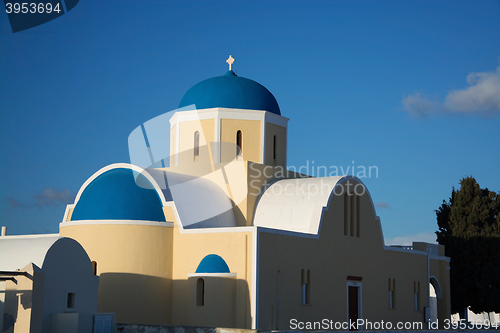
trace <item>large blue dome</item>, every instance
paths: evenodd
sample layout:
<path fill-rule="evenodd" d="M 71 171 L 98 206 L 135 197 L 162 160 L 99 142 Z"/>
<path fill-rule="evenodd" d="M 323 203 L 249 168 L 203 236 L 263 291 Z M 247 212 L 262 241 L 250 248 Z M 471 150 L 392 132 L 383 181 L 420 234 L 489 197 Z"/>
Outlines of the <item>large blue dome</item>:
<path fill-rule="evenodd" d="M 133 171 L 129 169 L 117 168 L 105 172 L 92 181 L 84 190 L 74 209 L 71 220 L 132 220 L 155 221 L 166 221 L 163 211 L 161 201 L 158 194 L 149 181 L 141 174 L 137 175 L 137 180 L 135 179 Z"/>
<path fill-rule="evenodd" d="M 225 75 L 211 78 L 203 81 L 195 85 L 186 92 L 180 103 L 179 108 L 195 104 L 197 109 L 216 108 L 216 107 L 257 110 L 265 110 L 276 114 L 281 115 L 277 101 L 270 91 L 260 84 L 252 80 L 236 76 L 234 72 L 230 70 Z"/>

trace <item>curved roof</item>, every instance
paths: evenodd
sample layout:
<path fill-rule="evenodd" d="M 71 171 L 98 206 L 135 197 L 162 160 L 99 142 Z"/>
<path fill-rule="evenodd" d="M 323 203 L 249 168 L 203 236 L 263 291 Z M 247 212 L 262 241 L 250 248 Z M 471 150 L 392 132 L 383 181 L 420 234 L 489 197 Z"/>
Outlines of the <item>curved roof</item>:
<path fill-rule="evenodd" d="M 215 183 L 209 179 L 187 175 L 166 171 L 159 169 L 147 169 L 147 172 L 153 177 L 160 188 L 166 201 L 174 201 L 181 224 L 185 229 L 223 227 L 236 227 L 236 222 L 232 205 L 230 200 L 226 193 Z M 219 182 L 224 183 L 223 177 Z"/>
<path fill-rule="evenodd" d="M 103 173 L 93 180 L 84 190 L 75 206 L 71 219 L 72 221 L 79 220 L 132 220 L 155 221 L 165 221 L 165 216 L 163 212 L 161 200 L 150 182 L 142 174 L 137 174 L 137 182 L 132 169 L 116 168 Z"/>
<path fill-rule="evenodd" d="M 328 207 L 331 197 L 333 196 L 340 184 L 349 179 L 353 179 L 361 184 L 364 184 L 358 179 L 351 176 L 337 176 L 335 177 L 313 178 L 303 178 L 280 180 L 275 182 L 263 193 L 258 201 L 254 217 L 254 225 L 269 228 L 317 235 L 319 231 L 323 210 Z"/>
<path fill-rule="evenodd" d="M 276 114 L 281 115 L 277 101 L 270 91 L 260 84 L 252 80 L 245 78 L 236 76 L 234 72 L 230 70 L 225 75 L 211 78 L 203 81 L 190 88 L 183 97 L 180 103 L 179 108 L 195 104 L 197 109 L 203 109 L 220 107 L 225 108 L 245 109 L 254 110 L 265 110 Z"/>
<path fill-rule="evenodd" d="M 196 270 L 196 273 L 230 273 L 229 267 L 222 257 L 215 254 L 209 254 L 202 259 Z"/>

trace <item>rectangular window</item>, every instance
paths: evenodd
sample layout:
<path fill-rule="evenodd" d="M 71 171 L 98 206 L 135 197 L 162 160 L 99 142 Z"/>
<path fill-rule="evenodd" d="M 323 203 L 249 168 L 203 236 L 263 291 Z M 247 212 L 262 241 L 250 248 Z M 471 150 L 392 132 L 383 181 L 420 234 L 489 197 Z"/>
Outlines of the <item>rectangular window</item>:
<path fill-rule="evenodd" d="M 301 295 L 301 304 L 304 305 L 306 304 L 306 284 L 304 284 L 306 283 L 302 284 Z"/>
<path fill-rule="evenodd" d="M 414 281 L 414 310 L 417 311 L 419 310 L 420 306 L 420 282 Z"/>
<path fill-rule="evenodd" d="M 67 306 L 66 304 L 67 309 L 74 309 L 75 307 L 75 293 L 68 293 L 67 296 Z"/>
<path fill-rule="evenodd" d="M 395 285 L 396 287 L 395 279 L 388 278 L 388 285 L 389 303 L 389 309 L 395 309 L 396 305 L 396 294 Z"/>
<path fill-rule="evenodd" d="M 356 227 L 357 225 L 356 236 L 359 237 L 360 237 L 360 197 L 358 194 L 356 197 L 356 211 L 357 209 L 356 218 Z"/>
<path fill-rule="evenodd" d="M 344 193 L 344 235 L 348 236 L 349 226 L 349 203 L 349 198 L 347 193 L 348 192 Z"/>
<path fill-rule="evenodd" d="M 301 303 L 302 305 L 306 305 L 310 304 L 310 270 L 305 271 L 303 268 L 301 271 Z"/>
<path fill-rule="evenodd" d="M 196 131 L 194 134 L 194 156 L 195 158 L 199 156 L 199 131 Z"/>
<path fill-rule="evenodd" d="M 277 140 L 276 135 L 274 135 L 273 144 L 273 157 L 275 164 L 276 162 L 276 154 L 277 144 Z"/>
<path fill-rule="evenodd" d="M 350 197 L 351 202 L 350 209 L 350 236 L 355 236 L 355 226 L 356 228 L 355 221 L 355 211 L 356 213 L 355 205 L 356 203 L 355 196 L 354 192 L 353 192 Z"/>
<path fill-rule="evenodd" d="M 310 289 L 311 285 L 310 276 L 310 270 L 307 270 L 307 276 L 306 293 L 306 304 L 311 304 L 310 295 L 311 294 Z"/>

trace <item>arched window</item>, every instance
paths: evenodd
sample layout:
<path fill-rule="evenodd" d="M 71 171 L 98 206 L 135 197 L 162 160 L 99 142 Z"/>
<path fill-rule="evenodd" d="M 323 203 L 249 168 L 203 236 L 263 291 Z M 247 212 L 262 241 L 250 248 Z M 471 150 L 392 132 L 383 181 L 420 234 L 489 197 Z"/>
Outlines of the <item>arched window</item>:
<path fill-rule="evenodd" d="M 276 153 L 277 143 L 277 139 L 276 135 L 274 135 L 273 142 L 273 158 L 276 163 Z"/>
<path fill-rule="evenodd" d="M 196 305 L 199 306 L 204 306 L 204 280 L 201 278 L 200 277 L 197 281 L 197 292 Z"/>
<path fill-rule="evenodd" d="M 242 156 L 242 134 L 241 130 L 238 130 L 236 136 L 236 155 L 238 156 Z"/>
<path fill-rule="evenodd" d="M 194 134 L 194 157 L 198 157 L 199 155 L 199 131 L 196 131 Z"/>
<path fill-rule="evenodd" d="M 92 263 L 93 271 L 94 275 L 97 275 L 97 262 L 95 261 L 90 262 Z"/>

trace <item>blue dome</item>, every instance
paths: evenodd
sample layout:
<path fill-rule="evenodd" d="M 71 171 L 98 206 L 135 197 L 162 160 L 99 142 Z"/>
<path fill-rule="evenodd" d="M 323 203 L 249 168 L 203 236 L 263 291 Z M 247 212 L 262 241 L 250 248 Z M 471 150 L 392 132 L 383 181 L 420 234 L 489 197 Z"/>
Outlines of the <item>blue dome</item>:
<path fill-rule="evenodd" d="M 262 85 L 252 80 L 236 76 L 234 72 L 230 70 L 225 75 L 211 78 L 203 81 L 195 85 L 186 92 L 180 103 L 179 108 L 195 104 L 197 109 L 216 108 L 216 107 L 257 110 L 265 110 L 276 114 L 281 115 L 278 104 L 274 96 Z"/>
<path fill-rule="evenodd" d="M 132 170 L 121 168 L 117 168 L 108 171 L 100 175 L 89 184 L 83 192 L 74 209 L 71 220 L 134 220 L 157 221 L 166 221 L 163 211 L 161 201 L 156 191 L 148 180 L 142 175 L 138 174 L 137 181 L 142 186 L 138 186 Z"/>
<path fill-rule="evenodd" d="M 196 273 L 230 273 L 229 267 L 226 263 L 223 258 L 215 254 L 210 254 L 205 256 L 200 263 L 197 268 Z"/>

